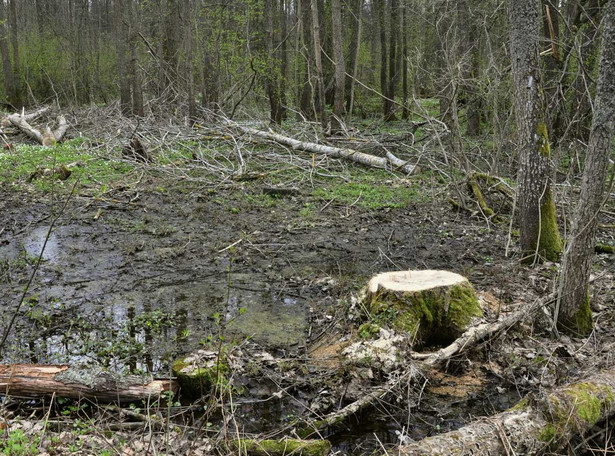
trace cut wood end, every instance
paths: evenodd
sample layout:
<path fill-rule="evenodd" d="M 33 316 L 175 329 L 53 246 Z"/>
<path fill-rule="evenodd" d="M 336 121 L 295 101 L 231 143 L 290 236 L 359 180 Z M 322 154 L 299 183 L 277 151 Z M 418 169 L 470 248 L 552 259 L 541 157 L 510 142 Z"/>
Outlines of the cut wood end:
<path fill-rule="evenodd" d="M 375 276 L 368 282 L 368 291 L 373 294 L 384 288 L 391 291 L 416 292 L 439 287 L 451 286 L 467 282 L 466 278 L 458 274 L 452 272 L 440 270 L 409 270 L 407 271 L 397 271 L 382 273 Z"/>

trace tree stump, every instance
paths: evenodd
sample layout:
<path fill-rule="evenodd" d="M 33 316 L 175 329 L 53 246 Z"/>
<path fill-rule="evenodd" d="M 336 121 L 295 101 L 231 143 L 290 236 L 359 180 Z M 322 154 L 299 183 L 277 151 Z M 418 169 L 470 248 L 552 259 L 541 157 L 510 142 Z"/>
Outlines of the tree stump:
<path fill-rule="evenodd" d="M 458 274 L 446 271 L 429 270 L 417 271 L 410 270 L 383 273 L 375 276 L 368 283 L 364 302 L 371 317 L 377 323 L 389 326 L 398 331 L 410 334 L 415 346 L 447 345 L 463 333 L 471 321 L 472 317 L 479 317 L 483 315 L 472 286 L 466 278 Z"/>

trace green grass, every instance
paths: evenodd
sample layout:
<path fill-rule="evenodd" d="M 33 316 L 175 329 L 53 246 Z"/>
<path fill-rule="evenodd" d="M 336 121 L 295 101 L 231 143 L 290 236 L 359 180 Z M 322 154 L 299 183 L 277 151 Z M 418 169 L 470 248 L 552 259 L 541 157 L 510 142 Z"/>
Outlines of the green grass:
<path fill-rule="evenodd" d="M 313 196 L 327 201 L 332 200 L 336 203 L 344 205 L 352 205 L 364 209 L 373 210 L 385 208 L 399 208 L 404 207 L 413 202 L 422 202 L 426 200 L 426 195 L 420 192 L 419 188 L 393 184 L 388 185 L 362 182 L 351 182 L 347 183 L 342 183 L 317 189 L 313 191 Z"/>
<path fill-rule="evenodd" d="M 49 148 L 36 145 L 17 145 L 14 151 L 0 154 L 0 183 L 6 183 L 21 187 L 30 187 L 37 191 L 47 193 L 53 190 L 60 192 L 64 189 L 70 189 L 77 178 L 83 186 L 95 187 L 104 192 L 107 184 L 116 181 L 133 170 L 134 166 L 128 163 L 99 157 L 89 152 L 88 147 L 88 141 L 84 138 L 76 138 Z M 47 169 L 53 169 L 60 165 L 68 165 L 72 163 L 79 163 L 71 168 L 72 174 L 65 182 L 51 176 L 41 176 L 28 182 L 31 175 L 38 170 Z"/>

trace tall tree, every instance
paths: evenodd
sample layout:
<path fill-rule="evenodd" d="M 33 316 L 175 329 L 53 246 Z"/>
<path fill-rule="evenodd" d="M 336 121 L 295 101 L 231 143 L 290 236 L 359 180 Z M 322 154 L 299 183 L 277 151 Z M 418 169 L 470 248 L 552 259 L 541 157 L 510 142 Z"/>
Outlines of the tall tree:
<path fill-rule="evenodd" d="M 266 89 L 270 105 L 270 119 L 272 123 L 280 125 L 282 121 L 282 105 L 280 97 L 279 82 L 280 77 L 278 69 L 278 60 L 275 52 L 276 42 L 275 17 L 279 12 L 276 4 L 277 0 L 265 0 L 265 53 L 267 61 L 267 66 L 265 78 Z"/>
<path fill-rule="evenodd" d="M 556 317 L 559 329 L 569 333 L 587 335 L 593 328 L 589 303 L 589 292 L 588 287 L 593 254 L 598 214 L 604 201 L 605 187 L 612 147 L 615 124 L 615 0 L 609 0 L 603 22 L 602 51 L 599 66 L 599 77 L 596 93 L 591 131 L 581 186 L 581 192 L 572 222 L 569 239 L 564 255 L 558 290 L 558 313 Z"/>
<path fill-rule="evenodd" d="M 344 106 L 345 96 L 345 83 L 346 75 L 344 55 L 344 46 L 342 24 L 342 20 L 340 0 L 332 0 L 331 5 L 331 15 L 332 19 L 331 28 L 333 40 L 333 47 L 335 71 L 334 104 L 332 123 L 332 132 L 336 132 L 342 130 L 343 126 L 343 119 L 345 112 Z"/>
<path fill-rule="evenodd" d="M 354 0 L 353 7 L 350 17 L 351 27 L 351 35 L 349 49 L 349 66 L 350 74 L 347 79 L 347 86 L 346 94 L 347 98 L 346 103 L 346 108 L 348 115 L 352 115 L 354 105 L 355 81 L 357 77 L 362 28 L 363 8 L 364 0 Z"/>
<path fill-rule="evenodd" d="M 325 130 L 327 127 L 327 119 L 325 109 L 325 99 L 324 78 L 322 60 L 321 55 L 322 51 L 320 35 L 320 24 L 318 0 L 311 0 L 312 37 L 314 58 L 315 67 L 314 65 L 316 80 L 315 103 L 317 116 Z"/>
<path fill-rule="evenodd" d="M 539 58 L 540 8 L 539 0 L 511 0 L 509 7 L 510 35 L 510 47 L 514 88 L 514 100 L 519 160 L 517 200 L 519 209 L 520 239 L 523 261 L 532 263 L 543 258 L 556 261 L 561 250 L 561 240 L 557 225 L 555 206 L 551 190 L 550 147 L 544 111 L 544 101 L 541 96 Z"/>
<path fill-rule="evenodd" d="M 0 52 L 2 60 L 4 81 L 4 86 L 8 104 L 13 105 L 13 108 L 18 108 L 17 104 L 15 82 L 15 73 L 14 75 L 8 44 L 9 27 L 6 18 L 4 2 L 0 0 Z"/>

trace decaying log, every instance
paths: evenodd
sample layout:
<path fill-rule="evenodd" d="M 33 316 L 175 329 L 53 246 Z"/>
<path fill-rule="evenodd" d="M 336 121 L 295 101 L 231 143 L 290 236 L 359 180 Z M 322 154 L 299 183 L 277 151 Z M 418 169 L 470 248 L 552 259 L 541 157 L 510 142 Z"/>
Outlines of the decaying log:
<path fill-rule="evenodd" d="M 418 442 L 401 446 L 395 454 L 401 456 L 458 455 L 469 455 L 521 454 L 526 455 L 541 454 L 549 448 L 562 448 L 572 437 L 586 433 L 591 427 L 615 413 L 615 370 L 608 370 L 593 375 L 581 382 L 574 383 L 557 389 L 546 396 L 536 399 L 525 399 L 507 411 L 475 421 L 460 429 L 424 439 Z"/>
<path fill-rule="evenodd" d="M 55 396 L 78 399 L 83 398 L 91 399 L 101 402 L 118 402 L 122 403 L 147 399 L 156 399 L 166 391 L 177 392 L 178 386 L 174 380 L 156 380 L 148 376 L 126 376 L 122 377 L 99 368 L 75 368 L 65 365 L 12 364 L 14 365 L 0 365 L 0 394 L 6 395 L 32 397 Z"/>
<path fill-rule="evenodd" d="M 264 131 L 242 126 L 230 121 L 226 121 L 227 126 L 247 134 L 276 142 L 290 147 L 297 150 L 301 150 L 313 153 L 327 155 L 331 157 L 347 159 L 367 166 L 392 170 L 399 170 L 411 175 L 417 166 L 408 163 L 396 157 L 392 153 L 387 152 L 385 157 L 380 157 L 368 154 L 351 149 L 333 147 L 305 141 L 301 141 L 269 131 Z"/>
<path fill-rule="evenodd" d="M 58 126 L 53 132 L 48 126 L 44 133 L 30 125 L 29 121 L 33 120 L 49 109 L 47 108 L 42 108 L 37 111 L 28 115 L 23 112 L 21 114 L 17 113 L 8 116 L 8 121 L 13 125 L 23 132 L 29 137 L 44 146 L 49 147 L 62 140 L 69 126 L 64 116 L 60 115 L 57 119 Z"/>

